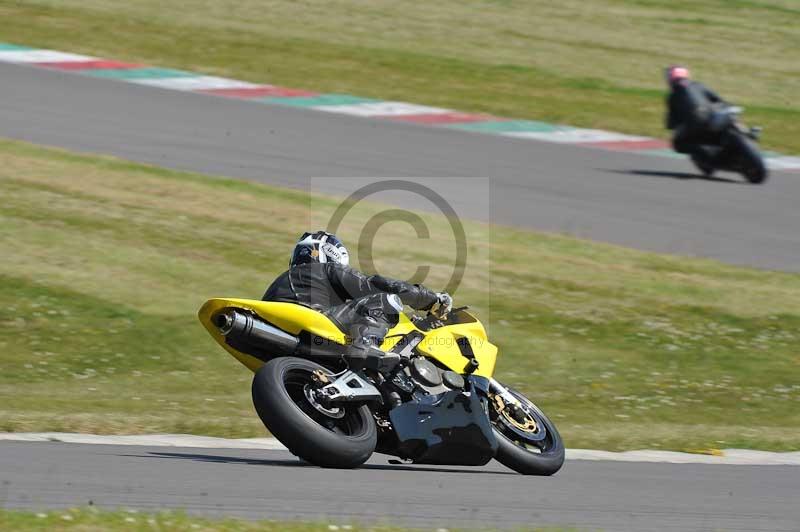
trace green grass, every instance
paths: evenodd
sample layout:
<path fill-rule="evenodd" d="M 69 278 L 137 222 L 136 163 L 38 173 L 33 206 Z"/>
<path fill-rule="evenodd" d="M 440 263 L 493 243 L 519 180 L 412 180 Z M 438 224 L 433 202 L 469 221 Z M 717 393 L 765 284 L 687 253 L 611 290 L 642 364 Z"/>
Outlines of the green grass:
<path fill-rule="evenodd" d="M 105 158 L 79 155 L 8 141 L 0 143 L 0 431 L 78 431 L 98 433 L 182 432 L 230 437 L 260 436 L 265 433 L 250 404 L 250 373 L 219 348 L 196 321 L 195 313 L 205 299 L 217 296 L 260 297 L 266 285 L 284 269 L 295 238 L 306 228 L 321 226 L 338 201 L 244 182 L 171 171 Z M 708 261 L 658 255 L 556 235 L 466 223 L 470 260 L 456 302 L 473 305 L 501 349 L 498 378 L 522 389 L 555 419 L 569 447 L 701 449 L 725 447 L 800 450 L 800 275 L 739 268 Z M 406 224 L 385 224 L 375 249 L 379 271 L 404 278 L 419 264 L 432 265 L 431 287 L 443 286 L 452 268 L 444 220 L 423 214 L 431 229 L 431 239 L 408 241 Z M 361 203 L 345 221 L 339 235 L 350 244 L 358 265 L 357 235 L 364 221 L 383 207 Z"/>
<path fill-rule="evenodd" d="M 243 0 L 234 4 L 208 0 L 116 2 L 112 0 L 0 1 L 0 19 L 8 21 L 0 35 L 3 40 L 296 87 L 415 102 L 519 118 L 529 118 L 664 137 L 662 67 L 674 62 L 686 63 L 727 98 L 748 107 L 747 121 L 765 126 L 765 147 L 800 154 L 800 69 L 796 52 L 800 47 L 800 10 L 792 0 L 733 1 L 602 0 L 530 1 L 372 1 L 346 0 L 306 2 Z"/>
<path fill-rule="evenodd" d="M 186 531 L 209 532 L 329 532 L 333 531 L 372 532 L 410 532 L 419 528 L 412 529 L 388 525 L 363 525 L 344 523 L 256 521 L 249 521 L 238 519 L 212 519 L 190 516 L 182 512 L 142 513 L 134 511 L 100 511 L 92 507 L 43 512 L 15 511 L 0 509 L 0 529 L 21 532 L 49 532 L 53 531 L 98 532 L 158 531 L 171 532 Z M 518 531 L 556 532 L 576 529 L 526 527 Z M 448 529 L 454 532 L 458 529 Z"/>

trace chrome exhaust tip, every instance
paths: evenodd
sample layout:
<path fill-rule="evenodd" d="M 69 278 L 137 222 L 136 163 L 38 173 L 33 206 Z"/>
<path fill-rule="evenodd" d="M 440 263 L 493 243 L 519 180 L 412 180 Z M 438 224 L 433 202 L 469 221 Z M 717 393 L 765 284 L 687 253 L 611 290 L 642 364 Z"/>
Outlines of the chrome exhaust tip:
<path fill-rule="evenodd" d="M 226 336 L 232 331 L 235 320 L 236 315 L 235 311 L 227 311 L 229 312 L 218 313 L 212 320 L 214 324 L 220 331 L 223 336 Z"/>

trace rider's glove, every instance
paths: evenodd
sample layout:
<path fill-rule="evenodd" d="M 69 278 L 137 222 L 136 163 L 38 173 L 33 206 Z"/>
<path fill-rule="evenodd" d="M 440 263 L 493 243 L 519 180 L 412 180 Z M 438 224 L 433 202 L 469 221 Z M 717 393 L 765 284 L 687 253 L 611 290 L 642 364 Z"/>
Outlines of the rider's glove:
<path fill-rule="evenodd" d="M 439 316 L 445 316 L 452 309 L 453 301 L 452 297 L 446 292 L 436 293 L 438 307 L 436 309 L 436 314 Z"/>

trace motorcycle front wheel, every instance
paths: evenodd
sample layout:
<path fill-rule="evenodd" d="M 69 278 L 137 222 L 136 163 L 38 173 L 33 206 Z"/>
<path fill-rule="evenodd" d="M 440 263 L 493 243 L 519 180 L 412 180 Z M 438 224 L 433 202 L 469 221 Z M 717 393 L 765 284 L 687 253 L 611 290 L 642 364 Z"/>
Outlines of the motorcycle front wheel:
<path fill-rule="evenodd" d="M 767 180 L 768 171 L 764 159 L 759 152 L 754 143 L 746 139 L 741 139 L 743 147 L 743 156 L 744 162 L 743 166 L 745 167 L 744 176 L 747 180 L 754 184 L 759 185 Z"/>
<path fill-rule="evenodd" d="M 252 397 L 257 413 L 268 430 L 295 455 L 306 461 L 321 467 L 334 468 L 355 468 L 364 463 L 374 451 L 377 443 L 377 430 L 375 421 L 368 406 L 349 405 L 338 407 L 326 407 L 318 403 L 310 391 L 314 384 L 313 374 L 316 370 L 328 375 L 333 374 L 327 368 L 311 361 L 294 357 L 281 357 L 269 361 L 256 372 L 252 385 Z"/>
<path fill-rule="evenodd" d="M 765 182 L 768 176 L 768 171 L 766 165 L 762 156 L 754 142 L 746 138 L 742 135 L 736 135 L 735 140 L 739 156 L 741 172 L 750 183 L 757 184 L 761 184 Z"/>
<path fill-rule="evenodd" d="M 558 472 L 564 463 L 565 451 L 563 441 L 555 426 L 535 404 L 519 392 L 509 387 L 505 387 L 520 403 L 521 412 L 515 416 L 508 413 L 508 408 L 499 411 L 496 401 L 490 401 L 490 417 L 492 422 L 494 435 L 498 442 L 498 448 L 495 458 L 506 467 L 525 475 L 549 476 Z"/>

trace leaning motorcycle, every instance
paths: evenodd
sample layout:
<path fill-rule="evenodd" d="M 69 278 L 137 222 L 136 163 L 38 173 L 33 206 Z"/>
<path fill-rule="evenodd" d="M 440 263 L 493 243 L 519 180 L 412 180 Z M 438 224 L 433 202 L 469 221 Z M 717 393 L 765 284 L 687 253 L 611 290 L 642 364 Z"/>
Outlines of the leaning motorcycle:
<path fill-rule="evenodd" d="M 711 176 L 717 170 L 729 171 L 739 173 L 745 177 L 750 183 L 757 184 L 763 183 L 768 178 L 768 171 L 766 165 L 757 145 L 762 128 L 748 128 L 741 123 L 738 118 L 743 111 L 741 107 L 727 105 L 715 110 L 712 114 L 712 129 L 720 131 L 718 143 L 714 148 L 716 152 L 713 166 L 707 166 L 694 155 L 691 156 L 692 162 L 707 176 Z"/>
<path fill-rule="evenodd" d="M 379 352 L 374 352 L 363 369 L 352 370 L 344 357 L 349 338 L 322 313 L 295 303 L 219 298 L 207 301 L 199 311 L 199 319 L 210 334 L 230 354 L 255 373 L 252 383 L 252 397 L 257 413 L 268 430 L 296 456 L 321 467 L 356 468 L 377 451 L 415 464 L 482 466 L 494 458 L 519 473 L 531 475 L 552 475 L 562 467 L 565 447 L 555 426 L 530 399 L 492 378 L 499 349 L 489 341 L 482 323 L 465 307 L 439 309 L 424 316 L 401 313 L 399 323 L 389 331 Z"/>

